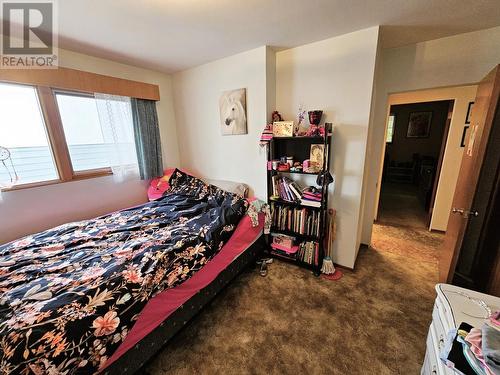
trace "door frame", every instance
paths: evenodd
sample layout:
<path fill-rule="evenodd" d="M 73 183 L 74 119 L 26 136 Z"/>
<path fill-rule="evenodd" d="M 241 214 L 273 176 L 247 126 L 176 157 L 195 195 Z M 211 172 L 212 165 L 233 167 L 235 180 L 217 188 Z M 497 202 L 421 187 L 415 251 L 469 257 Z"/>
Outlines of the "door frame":
<path fill-rule="evenodd" d="M 379 156 L 380 161 L 378 174 L 377 187 L 375 197 L 374 211 L 373 216 L 377 222 L 379 209 L 383 170 L 386 146 L 387 126 L 390 113 L 390 109 L 392 105 L 406 104 L 437 101 L 454 100 L 455 104 L 453 110 L 452 117 L 449 130 L 451 129 L 455 121 L 461 121 L 462 111 L 457 106 L 457 100 L 462 100 L 466 97 L 470 98 L 470 101 L 474 101 L 477 84 L 468 84 L 459 86 L 436 88 L 390 93 L 387 98 L 386 113 L 384 128 L 384 136 L 382 140 L 381 154 Z M 446 152 L 450 135 L 448 131 L 444 152 L 446 157 Z M 441 177 L 441 172 L 436 176 L 437 186 Z M 451 209 L 451 199 L 450 198 L 449 205 Z M 463 120 L 465 123 L 465 113 Z M 429 224 L 429 231 L 431 229 Z"/>
<path fill-rule="evenodd" d="M 439 179 L 444 158 L 446 146 L 448 138 L 455 105 L 455 100 L 451 100 L 453 101 L 449 101 L 449 105 L 447 118 L 442 138 L 439 155 L 435 171 L 431 196 L 429 207 L 427 224 L 430 230 L 431 228 L 432 214 L 433 214 Z"/>

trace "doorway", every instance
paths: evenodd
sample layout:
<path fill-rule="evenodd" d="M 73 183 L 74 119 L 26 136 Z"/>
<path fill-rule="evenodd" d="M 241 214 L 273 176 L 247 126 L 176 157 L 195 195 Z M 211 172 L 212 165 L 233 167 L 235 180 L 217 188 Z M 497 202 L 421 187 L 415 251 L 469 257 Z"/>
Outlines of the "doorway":
<path fill-rule="evenodd" d="M 500 64 L 482 80 L 479 85 L 472 85 L 390 94 L 388 100 L 385 138 L 380 140 L 381 145 L 379 176 L 375 198 L 374 217 L 371 246 L 382 254 L 398 253 L 402 259 L 410 257 L 416 267 L 430 266 L 439 276 L 435 281 L 456 283 L 475 290 L 500 295 L 500 254 L 498 246 L 499 197 L 497 188 L 500 184 L 497 174 L 490 171 L 500 171 L 498 152 L 499 126 Z M 433 101 L 453 101 L 453 108 L 448 112 L 446 141 L 442 142 L 429 205 L 424 212 L 415 210 L 418 197 L 412 188 L 403 185 L 401 179 L 408 184 L 411 178 L 408 170 L 394 170 L 388 173 L 387 167 L 414 169 L 411 163 L 391 163 L 391 156 L 386 157 L 386 147 L 393 141 L 396 127 L 395 105 L 432 102 Z M 431 216 L 430 226 L 421 228 L 426 213 Z M 400 180 L 386 188 L 386 178 Z M 411 224 L 412 214 L 417 224 Z M 380 224 L 385 220 L 391 224 Z"/>
<path fill-rule="evenodd" d="M 381 139 L 380 168 L 378 172 L 378 181 L 373 215 L 375 223 L 386 222 L 387 214 L 385 208 L 389 207 L 389 215 L 391 205 L 399 211 L 393 218 L 389 216 L 390 222 L 400 225 L 407 221 L 411 221 L 410 226 L 443 233 L 446 231 L 464 148 L 464 138 L 468 133 L 470 118 L 470 109 L 476 97 L 477 85 L 467 85 L 452 87 L 420 90 L 409 92 L 393 93 L 388 96 L 386 118 L 386 131 L 385 138 Z M 448 111 L 447 122 L 442 138 L 441 146 L 434 173 L 428 173 L 434 175 L 433 184 L 429 198 L 430 183 L 422 184 L 419 197 L 418 185 L 397 183 L 399 186 L 382 190 L 382 178 L 390 161 L 386 161 L 386 149 L 391 150 L 390 140 L 392 132 L 400 130 L 405 138 L 408 132 L 409 113 L 391 118 L 391 109 L 401 105 L 443 102 L 453 101 L 453 107 L 452 112 Z M 394 177 L 394 173 L 390 174 L 389 180 L 402 180 L 409 181 L 409 171 L 402 170 L 403 176 Z M 402 162 L 404 169 L 406 163 L 411 168 L 411 162 L 417 164 L 418 158 L 413 159 L 413 154 L 421 152 L 412 151 L 409 158 Z M 413 206 L 413 217 L 410 209 L 405 209 L 405 204 Z M 423 209 L 421 203 L 424 197 L 426 205 Z M 396 121 L 398 126 L 393 128 Z M 447 138 L 443 135 L 447 131 Z M 390 172 L 399 172 L 396 169 Z M 385 201 L 381 203 L 383 197 Z"/>
<path fill-rule="evenodd" d="M 431 216 L 433 211 L 438 181 L 454 105 L 454 100 L 435 101 L 390 105 L 387 126 L 385 151 L 383 167 L 378 221 L 380 224 L 405 226 L 422 229 L 429 228 Z"/>
<path fill-rule="evenodd" d="M 467 119 L 468 109 L 476 97 L 477 85 L 422 90 L 390 94 L 388 98 L 386 117 L 386 133 L 381 145 L 379 177 L 375 199 L 374 221 L 371 244 L 381 252 L 395 252 L 405 257 L 412 256 L 415 264 L 433 267 L 437 282 L 439 250 L 445 237 L 462 158 L 464 152 L 463 139 L 469 125 Z M 428 103 L 441 104 L 441 126 L 438 130 L 441 136 L 436 145 L 432 146 L 432 153 L 421 151 L 425 148 L 405 148 L 407 159 L 398 160 L 399 156 L 394 151 L 398 137 L 407 138 L 411 112 L 429 112 Z M 409 135 L 426 135 L 427 127 L 419 124 L 416 129 L 410 129 Z M 424 125 L 427 114 L 417 120 Z M 406 170 L 388 170 L 389 165 L 395 168 L 406 168 Z M 436 120 L 439 116 L 433 112 L 430 119 L 432 128 L 432 117 Z M 405 105 L 415 105 L 413 109 L 404 108 Z M 406 110 L 400 114 L 399 108 Z M 414 137 L 413 140 L 426 140 Z"/>

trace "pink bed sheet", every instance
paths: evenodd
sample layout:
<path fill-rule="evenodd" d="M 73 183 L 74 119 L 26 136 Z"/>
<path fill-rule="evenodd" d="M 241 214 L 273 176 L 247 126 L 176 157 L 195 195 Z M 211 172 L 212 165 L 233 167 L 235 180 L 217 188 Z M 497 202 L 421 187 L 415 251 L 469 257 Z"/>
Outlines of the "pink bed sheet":
<path fill-rule="evenodd" d="M 199 291 L 210 284 L 211 282 L 259 237 L 263 230 L 264 217 L 263 214 L 259 214 L 259 225 L 256 227 L 252 227 L 250 219 L 246 214 L 241 220 L 230 239 L 223 247 L 218 254 L 211 259 L 204 267 L 185 282 L 178 286 L 164 291 L 153 298 L 146 304 L 137 321 L 126 337 L 124 341 L 106 363 L 106 368 L 157 327 L 175 311 Z"/>

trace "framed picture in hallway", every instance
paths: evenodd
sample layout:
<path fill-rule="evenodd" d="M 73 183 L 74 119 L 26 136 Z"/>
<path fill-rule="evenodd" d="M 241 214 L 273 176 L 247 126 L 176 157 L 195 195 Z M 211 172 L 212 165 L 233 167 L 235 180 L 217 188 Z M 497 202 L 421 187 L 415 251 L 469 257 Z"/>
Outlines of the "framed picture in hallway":
<path fill-rule="evenodd" d="M 470 124 L 471 120 L 471 115 L 474 103 L 475 102 L 469 102 L 468 107 L 467 113 L 466 116 L 465 124 Z"/>
<path fill-rule="evenodd" d="M 429 137 L 430 133 L 430 128 L 432 117 L 432 111 L 426 111 L 424 112 L 411 112 L 409 118 L 407 133 L 407 138 L 424 138 Z"/>
<path fill-rule="evenodd" d="M 467 126 L 464 126 L 463 132 L 461 140 L 460 147 L 465 147 L 465 141 L 467 138 L 467 133 L 470 127 L 466 125 Z"/>

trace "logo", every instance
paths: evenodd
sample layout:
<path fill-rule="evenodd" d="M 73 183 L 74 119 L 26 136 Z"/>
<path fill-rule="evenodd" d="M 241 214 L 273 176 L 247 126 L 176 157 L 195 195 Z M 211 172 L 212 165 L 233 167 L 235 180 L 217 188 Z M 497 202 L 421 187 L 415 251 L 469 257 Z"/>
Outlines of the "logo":
<path fill-rule="evenodd" d="M 16 69 L 46 69 L 57 68 L 58 64 L 57 52 L 56 7 L 54 1 L 48 0 L 43 0 L 27 2 L 17 0 L 11 1 L 1 1 L 2 36 L 1 43 L 0 68 L 5 69 L 11 68 Z"/>

